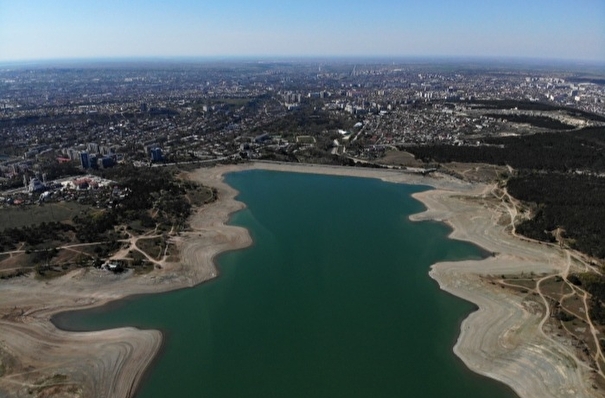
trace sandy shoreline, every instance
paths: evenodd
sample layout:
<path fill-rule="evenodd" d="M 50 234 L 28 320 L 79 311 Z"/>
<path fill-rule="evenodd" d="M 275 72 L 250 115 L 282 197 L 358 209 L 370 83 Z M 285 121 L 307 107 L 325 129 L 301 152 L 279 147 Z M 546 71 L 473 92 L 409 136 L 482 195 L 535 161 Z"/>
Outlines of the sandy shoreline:
<path fill-rule="evenodd" d="M 462 323 L 460 336 L 453 350 L 471 370 L 501 381 L 510 386 L 521 397 L 600 397 L 603 393 L 592 388 L 591 371 L 586 364 L 577 359 L 570 340 L 556 336 L 556 332 L 544 334 L 541 327 L 544 322 L 544 309 L 532 301 L 488 283 L 479 275 L 519 274 L 532 272 L 536 275 L 561 272 L 566 266 L 565 256 L 558 248 L 534 243 L 515 238 L 498 221 L 506 211 L 489 203 L 489 198 L 478 188 L 476 192 L 468 196 L 442 190 L 426 191 L 413 196 L 427 205 L 427 212 L 412 216 L 412 220 L 443 220 L 453 227 L 452 238 L 469 241 L 476 244 L 497 255 L 480 261 L 444 262 L 431 266 L 430 276 L 437 281 L 442 289 L 476 304 L 480 309 L 470 314 Z M 482 205 L 484 195 L 487 203 Z"/>
<path fill-rule="evenodd" d="M 243 203 L 232 200 L 237 192 L 222 182 L 222 174 L 226 169 L 203 169 L 192 174 L 192 178 L 217 189 L 220 200 L 198 210 L 190 221 L 193 230 L 173 238 L 180 250 L 181 261 L 134 278 L 130 273 L 117 275 L 101 270 L 88 268 L 74 271 L 64 276 L 43 282 L 35 280 L 32 276 L 12 279 L 0 283 L 0 397 L 26 396 L 103 397 L 129 397 L 133 395 L 142 377 L 161 347 L 162 335 L 159 331 L 124 328 L 94 332 L 68 332 L 57 329 L 49 320 L 55 313 L 98 306 L 132 295 L 164 292 L 181 288 L 192 287 L 217 275 L 212 258 L 221 252 L 245 247 L 252 242 L 247 230 L 225 225 L 231 213 L 243 208 Z"/>
<path fill-rule="evenodd" d="M 237 192 L 222 181 L 224 173 L 250 169 L 259 169 L 378 178 L 392 182 L 427 185 L 437 188 L 413 195 L 427 206 L 426 212 L 412 216 L 413 220 L 443 220 L 453 227 L 452 237 L 472 242 L 499 255 L 480 261 L 441 263 L 433 266 L 430 273 L 443 289 L 478 305 L 479 309 L 464 320 L 454 351 L 472 371 L 495 378 L 509 385 L 522 397 L 597 397 L 603 394 L 591 388 L 590 369 L 575 359 L 567 342 L 554 340 L 539 330 L 542 315 L 521 298 L 486 283 L 478 275 L 529 272 L 558 272 L 565 266 L 562 254 L 555 248 L 522 241 L 512 236 L 498 222 L 505 211 L 489 201 L 488 186 L 471 184 L 440 175 L 430 177 L 376 169 L 265 163 L 249 163 L 193 171 L 189 176 L 193 180 L 217 188 L 220 200 L 197 211 L 190 221 L 192 231 L 175 238 L 181 250 L 181 263 L 138 277 L 127 275 L 116 276 L 96 269 L 82 269 L 48 282 L 39 282 L 31 278 L 18 278 L 0 284 L 0 377 L 0 396 L 25 396 L 28 390 L 41 393 L 60 392 L 69 397 L 128 397 L 132 395 L 145 370 L 159 350 L 162 338 L 160 332 L 127 328 L 87 333 L 64 332 L 55 328 L 49 320 L 53 314 L 70 309 L 79 309 L 99 305 L 133 294 L 156 293 L 195 285 L 218 275 L 212 259 L 221 252 L 245 247 L 252 242 L 247 230 L 225 224 L 231 214 L 245 206 L 233 199 Z M 58 374 L 65 377 L 55 391 L 51 383 Z"/>

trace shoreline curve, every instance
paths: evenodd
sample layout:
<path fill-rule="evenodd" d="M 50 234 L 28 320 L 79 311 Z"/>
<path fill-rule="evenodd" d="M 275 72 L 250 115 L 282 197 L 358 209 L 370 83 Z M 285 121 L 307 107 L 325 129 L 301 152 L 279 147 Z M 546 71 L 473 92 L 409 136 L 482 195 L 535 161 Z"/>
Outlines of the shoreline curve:
<path fill-rule="evenodd" d="M 0 285 L 0 363 L 13 363 L 0 377 L 0 393 L 24 392 L 38 381 L 61 374 L 71 382 L 75 396 L 128 397 L 135 393 L 141 380 L 160 350 L 163 338 L 159 331 L 124 328 L 93 332 L 68 332 L 56 328 L 49 320 L 56 313 L 99 306 L 136 294 L 158 293 L 196 285 L 219 275 L 213 259 L 220 253 L 249 246 L 252 241 L 247 229 L 226 225 L 231 214 L 244 208 L 244 204 L 234 199 L 238 192 L 223 182 L 223 176 L 230 172 L 257 169 L 376 178 L 391 182 L 430 186 L 436 189 L 413 194 L 428 209 L 409 218 L 414 221 L 430 220 L 444 222 L 452 227 L 451 239 L 467 240 L 497 255 L 483 260 L 444 262 L 433 265 L 429 273 L 442 289 L 475 304 L 479 308 L 462 321 L 460 334 L 453 350 L 470 370 L 508 384 L 521 398 L 538 397 L 599 397 L 603 393 L 592 388 L 590 369 L 575 357 L 566 341 L 550 337 L 542 331 L 540 312 L 519 297 L 496 288 L 482 279 L 483 275 L 524 272 L 551 273 L 562 271 L 563 257 L 557 248 L 523 241 L 511 235 L 498 223 L 503 211 L 489 202 L 489 186 L 464 182 L 441 174 L 426 177 L 416 174 L 390 170 L 264 162 L 256 162 L 194 170 L 187 178 L 218 189 L 219 200 L 197 210 L 190 220 L 191 231 L 175 238 L 182 262 L 140 277 L 116 276 L 96 270 L 78 270 L 44 284 L 30 277 Z M 51 348 L 48 355 L 40 354 L 40 347 Z"/>

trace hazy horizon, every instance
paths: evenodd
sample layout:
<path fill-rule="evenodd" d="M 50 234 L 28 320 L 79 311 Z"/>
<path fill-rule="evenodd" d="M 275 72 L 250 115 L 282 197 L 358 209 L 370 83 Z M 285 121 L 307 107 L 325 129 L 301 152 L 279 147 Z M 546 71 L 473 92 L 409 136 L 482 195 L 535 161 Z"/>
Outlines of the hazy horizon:
<path fill-rule="evenodd" d="M 151 58 L 466 58 L 536 59 L 570 61 L 605 62 L 605 2 L 597 0 L 537 0 L 530 2 L 515 0 L 503 2 L 430 0 L 421 3 L 410 1 L 379 0 L 372 2 L 353 0 L 290 2 L 271 0 L 260 0 L 253 3 L 238 0 L 204 3 L 188 0 L 179 0 L 169 3 L 150 0 L 87 2 L 72 0 L 44 1 L 40 0 L 20 1 L 0 0 L 0 62 L 124 58 L 130 59 Z"/>

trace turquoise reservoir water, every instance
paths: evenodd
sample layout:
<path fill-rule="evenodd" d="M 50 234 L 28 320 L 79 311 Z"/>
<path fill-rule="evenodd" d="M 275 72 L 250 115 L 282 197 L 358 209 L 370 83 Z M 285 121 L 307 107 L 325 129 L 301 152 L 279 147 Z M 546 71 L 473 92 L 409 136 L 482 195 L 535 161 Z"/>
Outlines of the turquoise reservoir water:
<path fill-rule="evenodd" d="M 442 292 L 428 274 L 430 264 L 442 260 L 479 258 L 484 254 L 474 245 L 447 239 L 448 227 L 438 223 L 410 223 L 408 216 L 424 208 L 409 195 L 427 188 L 387 183 L 370 179 L 259 171 L 248 171 L 228 175 L 226 181 L 241 192 L 238 198 L 248 207 L 232 217 L 231 223 L 249 228 L 254 240 L 252 248 L 219 255 L 220 277 L 196 287 L 163 294 L 136 297 L 93 310 L 63 314 L 53 320 L 61 327 L 73 330 L 96 330 L 128 325 L 163 330 L 166 339 L 163 351 L 138 392 L 137 397 L 290 397 L 409 397 L 512 398 L 517 396 L 504 385 L 470 372 L 452 352 L 461 320 L 473 310 L 473 305 Z"/>

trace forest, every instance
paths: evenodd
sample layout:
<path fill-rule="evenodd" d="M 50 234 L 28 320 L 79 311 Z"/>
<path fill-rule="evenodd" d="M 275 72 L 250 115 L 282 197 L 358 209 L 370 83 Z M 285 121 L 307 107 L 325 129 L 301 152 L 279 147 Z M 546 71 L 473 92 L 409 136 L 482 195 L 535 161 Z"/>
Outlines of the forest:
<path fill-rule="evenodd" d="M 173 225 L 183 226 L 190 214 L 192 206 L 185 196 L 187 188 L 194 189 L 198 188 L 194 183 L 180 181 L 175 177 L 176 170 L 167 168 L 139 168 L 129 165 L 121 167 L 106 169 L 100 172 L 102 177 L 110 179 L 129 189 L 130 193 L 114 211 L 117 223 L 125 223 L 135 220 L 142 220 L 150 226 L 161 224 L 168 228 Z M 153 208 L 158 210 L 154 220 L 150 220 L 148 211 Z"/>
<path fill-rule="evenodd" d="M 485 163 L 501 165 L 507 165 L 520 170 L 536 170 L 566 172 L 578 170 L 596 172 L 605 172 L 605 127 L 588 127 L 581 130 L 572 132 L 566 131 L 507 137 L 485 138 L 479 146 L 433 145 L 400 148 L 413 153 L 416 158 L 426 162 L 437 162 L 441 163 L 454 162 Z"/>
<path fill-rule="evenodd" d="M 589 175 L 529 172 L 510 179 L 507 184 L 508 192 L 517 199 L 533 204 L 535 209 L 535 214 L 533 218 L 522 223 L 516 228 L 518 232 L 528 237 L 544 241 L 555 241 L 553 231 L 558 228 L 563 228 L 563 236 L 568 244 L 573 248 L 597 258 L 605 259 L 605 179 Z"/>

